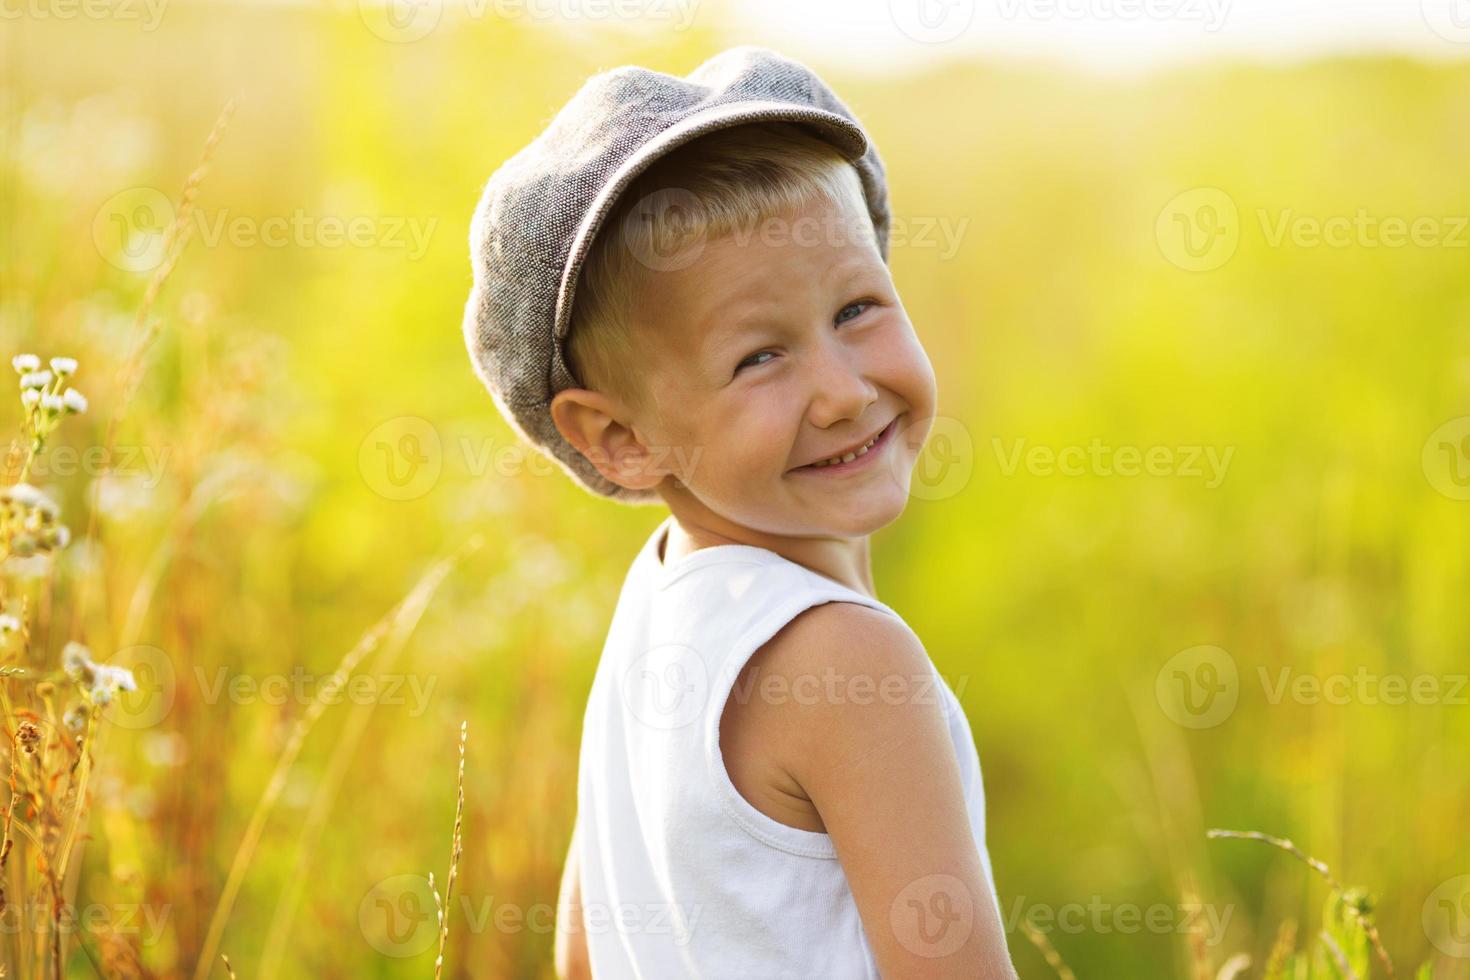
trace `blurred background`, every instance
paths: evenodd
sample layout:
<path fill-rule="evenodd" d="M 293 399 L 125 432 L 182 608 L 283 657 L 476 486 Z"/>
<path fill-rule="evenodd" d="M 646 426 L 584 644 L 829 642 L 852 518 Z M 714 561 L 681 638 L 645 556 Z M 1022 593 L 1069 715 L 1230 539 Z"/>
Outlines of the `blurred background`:
<path fill-rule="evenodd" d="M 1431 960 L 1440 978 L 1470 975 L 1470 181 L 1470 7 L 1455 2 L 1229 4 L 1228 0 L 772 3 L 213 3 L 178 0 L 0 0 L 0 353 L 76 356 L 89 411 L 63 423 L 27 477 L 59 505 L 74 540 L 47 562 L 7 562 L 3 608 L 32 623 L 28 645 L 8 639 L 3 662 L 56 673 L 69 640 L 138 679 L 101 718 L 72 811 L 75 845 L 58 890 L 48 885 L 46 807 L 12 806 L 17 851 L 0 876 L 12 899 L 0 935 L 12 976 L 42 975 L 56 895 L 95 916 L 66 929 L 65 976 L 226 977 L 221 951 L 241 977 L 409 977 L 432 971 L 439 937 L 430 871 L 442 896 L 456 818 L 460 722 L 466 722 L 462 834 L 443 972 L 448 976 L 551 978 L 552 908 L 573 820 L 581 714 L 627 563 L 666 512 L 597 500 L 516 440 L 471 372 L 459 324 L 470 281 L 467 226 L 485 178 L 537 133 L 590 73 L 630 62 L 681 75 L 727 45 L 761 43 L 807 61 L 847 102 L 875 139 L 890 173 L 893 277 L 939 375 L 940 411 L 906 514 L 873 538 L 878 595 L 905 616 L 967 709 L 989 795 L 989 846 L 1020 976 L 1052 975 L 1020 924 L 1030 920 L 1081 978 L 1190 977 L 1243 951 L 1258 977 L 1285 922 L 1311 948 L 1330 887 L 1291 855 L 1250 841 L 1205 839 L 1210 827 L 1286 836 L 1376 899 L 1375 918 L 1400 977 Z M 70 748 L 34 678 L 9 678 L 11 739 L 29 703 L 56 761 Z M 0 432 L 20 438 L 21 401 L 4 396 Z M 345 656 L 355 681 L 322 699 Z"/>

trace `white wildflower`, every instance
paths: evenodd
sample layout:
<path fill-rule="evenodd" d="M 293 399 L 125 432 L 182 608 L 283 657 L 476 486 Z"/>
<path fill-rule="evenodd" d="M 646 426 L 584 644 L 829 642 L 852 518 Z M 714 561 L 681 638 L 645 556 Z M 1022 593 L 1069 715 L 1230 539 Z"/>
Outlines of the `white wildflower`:
<path fill-rule="evenodd" d="M 124 667 L 112 665 L 99 665 L 97 669 L 98 683 L 119 689 L 130 691 L 137 691 L 137 686 L 131 671 Z"/>
<path fill-rule="evenodd" d="M 31 388 L 40 388 L 44 387 L 52 381 L 53 376 L 51 371 L 47 370 L 40 370 L 23 374 L 20 380 L 20 385 L 22 389 Z"/>
<path fill-rule="evenodd" d="M 9 502 L 18 505 L 22 512 L 35 510 L 44 519 L 53 519 L 60 514 L 59 506 L 36 487 L 26 482 L 7 487 L 0 487 L 0 504 Z"/>
<path fill-rule="evenodd" d="M 63 651 L 63 664 L 66 674 L 81 687 L 89 700 L 94 704 L 101 706 L 111 702 L 117 690 L 136 691 L 137 685 L 131 671 L 124 667 L 95 663 L 91 658 L 91 651 L 80 643 L 73 641 L 66 644 Z"/>
<path fill-rule="evenodd" d="M 18 483 L 6 489 L 4 496 L 26 507 L 40 507 L 48 500 L 39 489 L 28 483 Z"/>
<path fill-rule="evenodd" d="M 34 354 L 20 354 L 12 358 L 12 365 L 16 372 L 23 375 L 38 370 L 41 365 L 40 358 Z"/>
<path fill-rule="evenodd" d="M 75 680 L 89 678 L 94 674 L 96 665 L 91 661 L 91 651 L 84 645 L 75 641 L 70 641 L 64 646 L 62 655 L 64 671 Z"/>
<path fill-rule="evenodd" d="M 41 406 L 44 411 L 59 413 L 64 409 L 65 403 L 63 397 L 56 394 L 47 393 L 42 395 L 41 400 Z"/>
<path fill-rule="evenodd" d="M 54 519 L 59 515 L 60 511 L 59 505 L 55 503 L 52 499 L 42 494 L 41 498 L 36 505 L 36 509 L 47 518 Z"/>
<path fill-rule="evenodd" d="M 0 614 L 0 635 L 2 635 L 20 631 L 22 626 L 20 620 L 15 616 L 8 614 Z"/>
<path fill-rule="evenodd" d="M 85 412 L 88 406 L 87 399 L 78 391 L 74 389 L 67 389 L 62 396 L 62 402 L 65 408 L 70 412 L 79 414 Z"/>
<path fill-rule="evenodd" d="M 76 372 L 78 365 L 76 358 L 66 357 L 54 357 L 50 359 L 50 367 L 58 375 L 64 377 L 72 374 Z"/>
<path fill-rule="evenodd" d="M 88 715 L 88 710 L 85 705 L 79 703 L 71 707 L 64 715 L 63 722 L 68 729 L 74 732 L 80 732 L 85 726 Z"/>
<path fill-rule="evenodd" d="M 22 392 L 21 399 L 23 406 L 29 409 L 34 407 L 41 399 L 41 394 L 39 390 L 35 389 L 27 389 Z"/>

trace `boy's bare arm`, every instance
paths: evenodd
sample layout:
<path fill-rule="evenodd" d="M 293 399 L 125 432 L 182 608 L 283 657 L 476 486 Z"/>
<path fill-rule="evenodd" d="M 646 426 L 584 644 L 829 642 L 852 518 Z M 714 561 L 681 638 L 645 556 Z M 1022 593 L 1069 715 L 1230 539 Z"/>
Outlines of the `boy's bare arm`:
<path fill-rule="evenodd" d="M 834 668 L 852 683 L 836 689 L 839 695 L 762 707 L 776 750 L 775 761 L 794 778 L 814 804 L 836 848 L 881 973 L 886 980 L 965 978 L 969 980 L 1015 980 L 1005 936 L 969 824 L 957 760 L 947 726 L 942 694 L 918 680 L 933 676 L 928 654 L 908 630 L 882 612 L 851 603 L 827 603 L 800 614 L 759 651 L 764 669 L 793 678 Z"/>
<path fill-rule="evenodd" d="M 578 842 L 580 823 L 579 819 L 575 824 L 560 886 L 554 943 L 554 966 L 557 976 L 565 980 L 592 980 L 581 903 L 579 846 Z"/>

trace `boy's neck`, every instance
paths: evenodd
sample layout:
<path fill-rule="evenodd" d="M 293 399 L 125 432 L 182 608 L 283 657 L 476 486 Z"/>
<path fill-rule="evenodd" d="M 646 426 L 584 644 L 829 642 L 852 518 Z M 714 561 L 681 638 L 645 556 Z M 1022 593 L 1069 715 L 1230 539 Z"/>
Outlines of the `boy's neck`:
<path fill-rule="evenodd" d="M 852 538 L 773 535 L 747 528 L 725 520 L 707 511 L 699 514 L 682 513 L 675 508 L 664 548 L 663 563 L 667 564 L 700 549 L 722 545 L 737 544 L 764 548 L 871 598 L 877 598 L 872 578 L 868 535 Z"/>

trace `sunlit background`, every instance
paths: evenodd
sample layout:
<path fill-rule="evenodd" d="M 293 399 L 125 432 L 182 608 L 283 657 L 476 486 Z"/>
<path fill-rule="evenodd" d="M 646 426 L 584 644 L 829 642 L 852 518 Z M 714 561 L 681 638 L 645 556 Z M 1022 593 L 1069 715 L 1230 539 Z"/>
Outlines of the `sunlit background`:
<path fill-rule="evenodd" d="M 3 640 L 8 738 L 30 717 L 48 741 L 40 760 L 13 751 L 25 801 L 14 809 L 0 942 L 11 976 L 49 976 L 53 898 L 93 913 L 65 930 L 65 976 L 227 977 L 222 951 L 240 977 L 428 977 L 440 942 L 429 873 L 443 896 L 456 817 L 460 724 L 466 722 L 462 848 L 449 906 L 444 976 L 551 978 L 552 908 L 573 819 L 582 710 L 627 563 L 665 512 L 597 500 L 518 443 L 471 372 L 459 326 L 470 279 L 467 223 L 487 175 L 534 136 L 591 72 L 631 62 L 681 75 L 729 44 L 762 43 L 805 60 L 839 92 L 875 139 L 890 174 L 894 279 L 939 375 L 940 418 L 903 519 L 874 536 L 877 593 L 913 626 L 970 716 L 989 792 L 989 846 L 1020 976 L 1053 975 L 1020 924 L 1029 919 L 1083 980 L 1210 976 L 1237 952 L 1261 978 L 1284 923 L 1324 976 L 1345 976 L 1318 938 L 1330 886 L 1293 856 L 1255 841 L 1205 839 L 1210 827 L 1288 836 L 1347 886 L 1365 887 L 1398 977 L 1470 975 L 1470 3 L 1177 0 L 520 3 L 249 4 L 143 0 L 0 0 L 0 354 L 74 355 L 88 412 L 65 420 L 28 477 L 57 503 L 74 539 L 55 559 L 7 562 L 0 598 L 32 633 Z M 70 771 L 61 650 L 71 640 L 138 678 L 103 715 L 82 770 Z M 345 656 L 358 685 L 312 708 Z M 19 435 L 21 401 L 4 395 L 0 431 Z M 88 772 L 80 815 L 67 793 Z"/>

